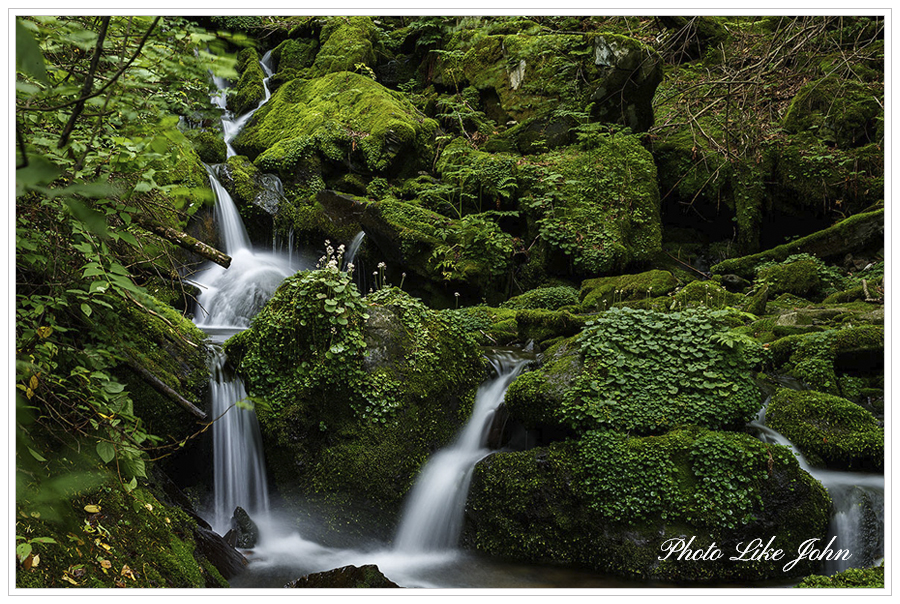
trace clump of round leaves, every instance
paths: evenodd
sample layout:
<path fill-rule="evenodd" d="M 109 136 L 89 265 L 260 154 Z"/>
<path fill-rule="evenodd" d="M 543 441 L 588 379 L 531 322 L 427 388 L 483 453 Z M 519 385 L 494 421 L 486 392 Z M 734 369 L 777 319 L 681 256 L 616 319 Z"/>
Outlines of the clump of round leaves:
<path fill-rule="evenodd" d="M 553 287 L 543 287 L 531 290 L 512 298 L 501 304 L 501 308 L 518 309 L 540 309 L 557 310 L 565 306 L 579 304 L 579 291 L 569 286 L 555 286 Z"/>
<path fill-rule="evenodd" d="M 743 426 L 759 409 L 762 401 L 759 390 L 751 378 L 751 371 L 763 358 L 762 346 L 751 338 L 728 330 L 718 320 L 715 313 L 702 309 L 666 314 L 653 311 L 624 308 L 615 308 L 600 315 L 582 333 L 579 342 L 584 360 L 584 370 L 571 389 L 566 392 L 561 410 L 563 418 L 576 430 L 611 429 L 646 434 L 663 432 L 679 425 L 690 424 L 718 430 Z"/>

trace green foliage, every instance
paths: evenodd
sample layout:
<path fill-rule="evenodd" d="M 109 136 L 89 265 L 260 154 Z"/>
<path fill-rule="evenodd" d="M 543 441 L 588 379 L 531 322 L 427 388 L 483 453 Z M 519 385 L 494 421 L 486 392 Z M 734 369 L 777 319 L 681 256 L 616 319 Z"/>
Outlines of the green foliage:
<path fill-rule="evenodd" d="M 658 433 L 686 423 L 717 429 L 744 425 L 761 406 L 761 396 L 749 373 L 763 358 L 761 346 L 750 337 L 741 338 L 739 342 L 722 336 L 723 328 L 709 312 L 699 310 L 667 314 L 624 308 L 604 312 L 583 331 L 579 341 L 585 364 L 584 372 L 565 396 L 562 413 L 566 420 L 579 431 L 602 428 L 648 433 Z"/>
<path fill-rule="evenodd" d="M 881 588 L 885 587 L 884 579 L 885 567 L 883 561 L 881 565 L 865 569 L 852 568 L 832 576 L 811 575 L 805 578 L 794 587 L 799 588 Z"/>
<path fill-rule="evenodd" d="M 820 299 L 826 295 L 842 289 L 847 279 L 835 268 L 827 266 L 820 259 L 805 253 L 790 255 L 780 263 L 766 262 L 760 264 L 755 268 L 756 276 L 756 282 L 767 285 L 771 294 L 789 293 L 802 297 L 812 299 Z"/>

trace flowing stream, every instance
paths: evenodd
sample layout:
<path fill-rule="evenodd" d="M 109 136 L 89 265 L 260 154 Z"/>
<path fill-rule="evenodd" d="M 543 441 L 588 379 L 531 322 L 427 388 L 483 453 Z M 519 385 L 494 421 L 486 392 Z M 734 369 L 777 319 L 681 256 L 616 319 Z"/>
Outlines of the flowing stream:
<path fill-rule="evenodd" d="M 768 404 L 768 398 L 755 420 L 750 425 L 764 442 L 786 446 L 794 453 L 800 466 L 823 485 L 832 499 L 832 516 L 830 521 L 828 538 L 822 545 L 826 545 L 834 538 L 831 550 L 847 550 L 852 554 L 849 559 L 826 560 L 823 571 L 830 575 L 852 568 L 866 568 L 879 563 L 884 556 L 884 475 L 813 468 L 798 449 L 783 435 L 765 425 L 765 417 Z"/>

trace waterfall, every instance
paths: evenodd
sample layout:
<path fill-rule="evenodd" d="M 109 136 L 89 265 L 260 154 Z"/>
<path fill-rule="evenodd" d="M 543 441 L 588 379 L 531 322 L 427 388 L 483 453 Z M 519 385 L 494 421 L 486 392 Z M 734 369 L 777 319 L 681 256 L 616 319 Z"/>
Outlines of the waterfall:
<path fill-rule="evenodd" d="M 194 276 L 193 280 L 200 289 L 194 321 L 218 345 L 232 335 L 250 326 L 250 322 L 270 298 L 280 283 L 297 270 L 314 266 L 312 259 L 302 258 L 294 259 L 274 251 L 268 252 L 254 249 L 234 201 L 219 180 L 214 169 L 207 166 L 211 186 L 216 198 L 215 213 L 224 249 L 233 259 L 228 269 L 211 262 Z M 230 519 L 236 506 L 242 507 L 251 515 L 267 514 L 269 507 L 264 458 L 259 427 L 255 412 L 245 403 L 247 395 L 243 382 L 226 371 L 226 358 L 220 346 L 214 344 L 210 360 L 210 387 L 213 423 L 214 508 L 211 513 L 213 528 L 223 534 L 230 528 Z M 219 91 L 212 98 L 212 102 L 224 110 L 222 123 L 229 156 L 235 155 L 230 143 L 255 110 L 234 119 L 226 109 L 226 80 L 214 78 Z M 269 77 L 272 73 L 266 64 L 270 57 L 267 52 L 262 62 Z M 270 97 L 267 86 L 268 76 L 264 83 L 266 98 L 257 109 Z M 280 181 L 268 183 L 279 194 Z"/>
<path fill-rule="evenodd" d="M 421 552 L 451 549 L 456 546 L 462 527 L 464 512 L 470 481 L 475 464 L 490 452 L 485 446 L 489 430 L 496 410 L 502 402 L 507 388 L 528 361 L 509 352 L 497 353 L 490 361 L 496 375 L 482 384 L 477 393 L 471 418 L 452 444 L 434 454 L 426 464 L 409 495 L 394 545 L 396 552 Z"/>
<path fill-rule="evenodd" d="M 764 442 L 783 445 L 789 448 L 797 458 L 800 466 L 824 486 L 832 500 L 832 512 L 826 544 L 834 536 L 836 545 L 831 549 L 842 549 L 851 552 L 849 560 L 830 560 L 825 562 L 824 572 L 833 574 L 852 568 L 866 568 L 878 563 L 884 556 L 884 475 L 823 469 L 811 467 L 800 451 L 784 436 L 765 425 L 765 415 L 770 397 L 764 404 L 757 417 L 749 426 L 757 431 L 759 438 Z"/>
<path fill-rule="evenodd" d="M 222 535 L 229 530 L 231 515 L 237 506 L 243 507 L 251 516 L 268 513 L 269 505 L 262 445 L 257 419 L 254 412 L 242 405 L 231 406 L 247 398 L 242 380 L 228 376 L 225 369 L 225 356 L 220 348 L 214 348 L 211 363 L 212 373 L 210 381 L 213 418 L 217 420 L 213 424 L 214 472 L 214 505 L 212 527 Z"/>

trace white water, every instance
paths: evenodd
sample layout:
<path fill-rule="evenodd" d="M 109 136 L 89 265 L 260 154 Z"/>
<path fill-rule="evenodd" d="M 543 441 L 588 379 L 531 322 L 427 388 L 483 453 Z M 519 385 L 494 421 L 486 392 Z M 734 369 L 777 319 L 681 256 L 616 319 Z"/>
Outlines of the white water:
<path fill-rule="evenodd" d="M 365 232 L 360 230 L 354 237 L 350 243 L 344 256 L 344 270 L 346 270 L 349 264 L 355 264 L 356 260 L 356 256 L 365 237 Z"/>
<path fill-rule="evenodd" d="M 477 393 L 472 416 L 453 444 L 434 454 L 427 463 L 409 494 L 395 541 L 395 550 L 401 552 L 429 552 L 453 549 L 457 544 L 462 527 L 464 511 L 473 469 L 476 463 L 490 452 L 485 446 L 494 413 L 502 402 L 507 388 L 528 361 L 511 353 L 500 353 L 490 360 L 497 376 L 481 385 Z"/>
<path fill-rule="evenodd" d="M 224 251 L 233 258 L 228 269 L 211 262 L 193 277 L 200 290 L 194 322 L 218 343 L 249 326 L 251 320 L 271 297 L 280 283 L 299 269 L 313 266 L 311 259 L 301 258 L 295 259 L 281 254 L 254 249 L 232 198 L 219 181 L 213 169 L 207 167 L 211 186 L 216 196 L 216 217 Z M 255 412 L 242 403 L 247 397 L 243 382 L 235 376 L 229 376 L 225 369 L 225 357 L 220 348 L 214 347 L 210 363 L 210 385 L 213 423 L 213 448 L 214 498 L 211 524 L 216 531 L 224 534 L 230 527 L 230 519 L 237 506 L 243 507 L 253 518 L 268 515 L 269 506 L 264 459 L 260 432 Z M 252 115 L 252 111 L 234 120 L 227 112 L 222 121 L 230 156 L 234 154 L 229 142 Z M 221 108 L 225 109 L 225 80 L 215 78 L 220 90 L 212 99 Z M 266 85 L 266 100 L 270 97 Z M 262 67 L 271 74 L 264 62 Z"/>
<path fill-rule="evenodd" d="M 811 467 L 800 451 L 784 436 L 765 425 L 765 416 L 768 403 L 768 399 L 755 420 L 750 423 L 764 442 L 787 446 L 796 457 L 800 466 L 823 485 L 832 499 L 832 515 L 829 525 L 829 534 L 822 547 L 835 536 L 834 550 L 848 550 L 852 556 L 846 560 L 826 560 L 824 570 L 830 575 L 852 568 L 866 568 L 880 562 L 884 555 L 884 475 L 832 470 Z"/>
<path fill-rule="evenodd" d="M 222 122 L 227 158 L 236 155 L 231 143 L 240 132 L 256 111 L 270 99 L 271 95 L 267 84 L 273 73 L 270 67 L 271 57 L 271 51 L 267 51 L 263 56 L 260 62 L 265 74 L 263 82 L 264 98 L 255 109 L 235 118 L 227 108 L 227 97 L 228 82 L 223 78 L 213 75 L 213 80 L 217 87 L 217 93 L 210 98 L 213 104 L 223 110 Z"/>

